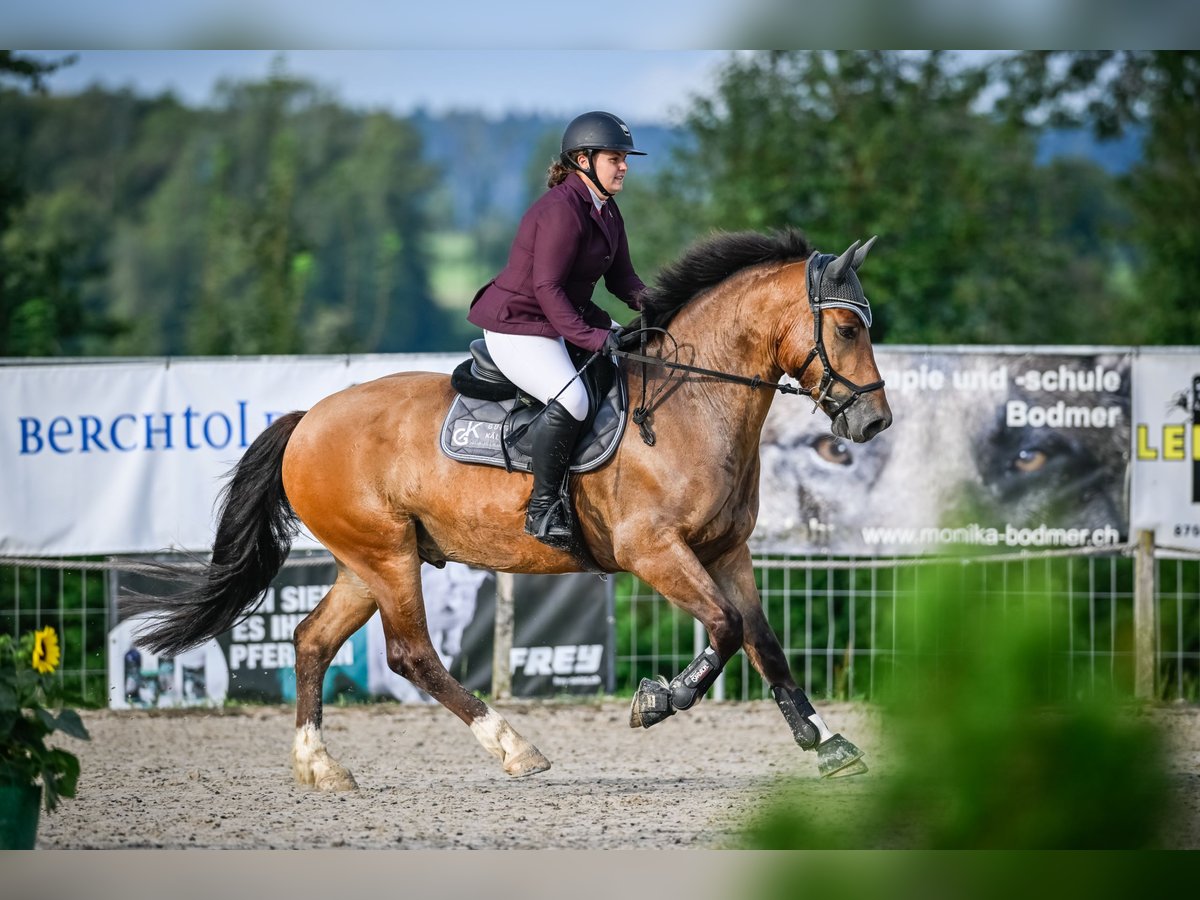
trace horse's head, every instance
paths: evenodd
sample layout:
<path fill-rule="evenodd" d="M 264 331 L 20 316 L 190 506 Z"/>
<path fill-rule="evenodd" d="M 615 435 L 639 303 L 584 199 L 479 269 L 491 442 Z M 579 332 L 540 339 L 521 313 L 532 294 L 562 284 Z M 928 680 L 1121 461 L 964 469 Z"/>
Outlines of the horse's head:
<path fill-rule="evenodd" d="M 806 263 L 806 289 L 809 311 L 796 310 L 796 317 L 780 345 L 780 364 L 830 417 L 832 434 L 858 442 L 866 442 L 892 424 L 892 416 L 874 356 L 869 331 L 873 315 L 857 274 L 876 237 L 861 245 L 857 240 L 840 256 L 813 252 Z"/>

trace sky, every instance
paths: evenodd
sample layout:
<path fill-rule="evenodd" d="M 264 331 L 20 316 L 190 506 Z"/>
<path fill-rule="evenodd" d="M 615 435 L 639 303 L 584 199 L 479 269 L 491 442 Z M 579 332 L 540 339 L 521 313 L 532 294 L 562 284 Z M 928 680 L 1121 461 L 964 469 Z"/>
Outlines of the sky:
<path fill-rule="evenodd" d="M 497 117 L 507 112 L 543 114 L 568 118 L 590 109 L 607 109 L 632 122 L 675 124 L 694 93 L 709 93 L 717 72 L 732 50 L 523 50 L 413 49 L 409 50 L 120 50 L 22 51 L 45 59 L 61 59 L 68 51 L 77 54 L 77 61 L 48 78 L 48 87 L 54 93 L 75 93 L 96 82 L 110 88 L 131 87 L 143 95 L 171 91 L 191 105 L 208 102 L 219 79 L 262 80 L 278 60 L 287 72 L 313 80 L 350 106 L 388 110 L 404 116 L 420 106 L 436 113 L 452 109 L 478 111 Z"/>

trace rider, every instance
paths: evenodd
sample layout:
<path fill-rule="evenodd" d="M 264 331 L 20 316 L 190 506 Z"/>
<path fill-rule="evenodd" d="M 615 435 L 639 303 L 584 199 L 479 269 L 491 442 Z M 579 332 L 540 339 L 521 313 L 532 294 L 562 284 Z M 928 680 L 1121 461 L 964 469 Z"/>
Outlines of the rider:
<path fill-rule="evenodd" d="M 492 360 L 514 384 L 546 405 L 532 429 L 533 488 L 527 509 L 525 531 L 553 547 L 568 549 L 574 544 L 569 513 L 559 501 L 577 434 L 589 411 L 587 393 L 568 354 L 566 341 L 586 350 L 611 352 L 619 347 L 613 329 L 621 327 L 590 299 L 597 282 L 603 276 L 607 290 L 636 311 L 644 285 L 632 267 L 622 216 L 612 197 L 622 189 L 629 155 L 646 155 L 635 148 L 630 130 L 620 118 L 608 112 L 591 111 L 574 118 L 563 133 L 560 156 L 548 168 L 548 191 L 532 204 L 521 219 L 505 268 L 475 295 L 467 319 L 481 328 Z"/>

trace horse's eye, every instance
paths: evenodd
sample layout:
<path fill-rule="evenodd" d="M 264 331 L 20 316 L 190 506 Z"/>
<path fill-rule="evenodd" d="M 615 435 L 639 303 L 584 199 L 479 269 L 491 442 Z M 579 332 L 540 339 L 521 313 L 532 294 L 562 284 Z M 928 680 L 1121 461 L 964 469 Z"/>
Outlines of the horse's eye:
<path fill-rule="evenodd" d="M 852 453 L 846 444 L 839 439 L 828 435 L 822 435 L 815 439 L 812 444 L 813 449 L 824 461 L 841 466 L 849 466 L 853 460 Z"/>
<path fill-rule="evenodd" d="M 1049 458 L 1047 453 L 1039 449 L 1021 449 L 1013 462 L 1013 468 L 1022 473 L 1030 473 L 1037 472 L 1045 466 Z"/>
<path fill-rule="evenodd" d="M 858 329 L 853 325 L 839 325 L 836 330 L 841 338 L 848 340 L 852 340 L 856 337 Z"/>

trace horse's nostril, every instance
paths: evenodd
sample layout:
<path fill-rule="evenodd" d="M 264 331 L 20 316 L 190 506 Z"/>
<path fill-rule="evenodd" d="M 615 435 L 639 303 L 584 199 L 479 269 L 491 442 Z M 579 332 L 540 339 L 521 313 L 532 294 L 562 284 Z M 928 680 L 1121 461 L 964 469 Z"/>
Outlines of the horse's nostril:
<path fill-rule="evenodd" d="M 872 421 L 863 428 L 864 439 L 869 440 L 890 426 L 892 421 L 890 416 L 883 416 Z"/>

